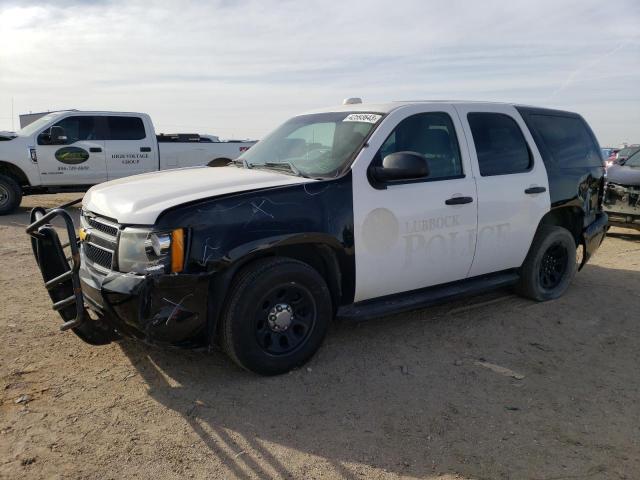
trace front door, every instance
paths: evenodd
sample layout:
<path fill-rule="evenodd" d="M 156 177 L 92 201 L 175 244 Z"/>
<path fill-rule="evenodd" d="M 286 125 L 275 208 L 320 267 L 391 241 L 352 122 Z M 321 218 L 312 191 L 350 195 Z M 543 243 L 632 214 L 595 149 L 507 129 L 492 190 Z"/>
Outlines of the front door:
<path fill-rule="evenodd" d="M 463 279 L 467 276 L 472 263 L 476 243 L 477 209 L 476 189 L 461 125 L 454 109 L 449 105 L 433 106 L 412 105 L 396 110 L 383 121 L 368 147 L 373 155 L 373 159 L 360 156 L 353 166 L 355 256 L 356 260 L 356 283 L 355 302 Z M 366 171 L 372 165 L 380 165 L 384 156 L 401 151 L 413 151 L 425 155 L 429 163 L 430 175 L 423 180 L 377 185 L 371 183 Z"/>
<path fill-rule="evenodd" d="M 550 208 L 548 177 L 545 166 L 534 142 L 517 110 L 511 105 L 496 105 L 477 107 L 470 105 L 457 105 L 458 110 L 469 141 L 472 164 L 475 170 L 478 195 L 478 233 L 476 253 L 469 276 L 475 276 L 522 266 L 541 218 Z"/>
<path fill-rule="evenodd" d="M 64 144 L 57 144 L 53 145 L 48 142 L 48 129 L 39 135 L 36 149 L 38 167 L 42 184 L 46 186 L 53 185 L 91 185 L 106 181 L 105 144 L 101 126 L 101 118 L 88 115 L 73 115 L 62 119 L 54 125 L 63 129 L 63 135 L 67 138 Z"/>

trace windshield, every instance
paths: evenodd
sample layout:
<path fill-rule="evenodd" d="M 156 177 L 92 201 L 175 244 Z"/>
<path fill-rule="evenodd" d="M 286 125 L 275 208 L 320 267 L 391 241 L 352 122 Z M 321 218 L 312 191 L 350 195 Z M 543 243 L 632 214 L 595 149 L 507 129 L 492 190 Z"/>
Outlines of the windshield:
<path fill-rule="evenodd" d="M 640 150 L 639 150 L 628 158 L 624 163 L 624 166 L 633 167 L 640 167 Z"/>
<path fill-rule="evenodd" d="M 29 136 L 31 135 L 45 126 L 53 119 L 61 114 L 49 114 L 40 118 L 29 124 L 17 132 L 17 136 Z"/>
<path fill-rule="evenodd" d="M 347 166 L 364 143 L 366 138 L 382 117 L 381 113 L 333 112 L 298 116 L 289 120 L 244 153 L 238 160 L 250 168 L 269 168 L 288 171 L 294 174 L 308 177 L 319 178 L 335 177 Z"/>

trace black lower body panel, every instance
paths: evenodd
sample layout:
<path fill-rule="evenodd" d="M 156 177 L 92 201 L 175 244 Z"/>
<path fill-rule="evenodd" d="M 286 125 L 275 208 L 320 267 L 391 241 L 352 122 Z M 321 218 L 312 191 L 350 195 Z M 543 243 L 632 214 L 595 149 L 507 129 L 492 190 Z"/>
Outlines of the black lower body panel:
<path fill-rule="evenodd" d="M 490 274 L 432 287 L 360 302 L 340 308 L 338 314 L 339 319 L 362 321 L 381 317 L 386 315 L 395 314 L 418 309 L 442 303 L 463 296 L 477 294 L 513 285 L 518 281 L 519 277 L 515 270 L 506 271 Z"/>
<path fill-rule="evenodd" d="M 582 236 L 583 256 L 579 269 L 582 269 L 588 261 L 600 246 L 606 235 L 606 231 L 608 222 L 608 217 L 606 213 L 601 213 L 597 215 L 595 220 L 583 230 Z"/>

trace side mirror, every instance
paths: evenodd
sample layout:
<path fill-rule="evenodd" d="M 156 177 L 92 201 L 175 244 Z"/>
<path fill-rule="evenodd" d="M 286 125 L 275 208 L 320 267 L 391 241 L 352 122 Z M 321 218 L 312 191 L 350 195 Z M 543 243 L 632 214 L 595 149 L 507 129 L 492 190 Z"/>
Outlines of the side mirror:
<path fill-rule="evenodd" d="M 382 162 L 382 166 L 373 168 L 372 174 L 375 180 L 382 182 L 410 180 L 418 179 L 428 177 L 429 173 L 428 159 L 425 156 L 416 152 L 404 151 L 390 154 L 385 157 Z"/>
<path fill-rule="evenodd" d="M 50 144 L 66 144 L 68 139 L 65 131 L 63 127 L 59 126 L 51 126 L 49 133 Z"/>

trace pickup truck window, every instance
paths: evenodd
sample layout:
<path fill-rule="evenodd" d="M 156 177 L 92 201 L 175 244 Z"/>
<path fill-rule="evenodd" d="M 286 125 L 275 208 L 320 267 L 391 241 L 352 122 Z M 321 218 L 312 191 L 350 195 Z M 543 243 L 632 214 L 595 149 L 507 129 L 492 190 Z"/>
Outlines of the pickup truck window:
<path fill-rule="evenodd" d="M 282 125 L 238 158 L 251 168 L 277 168 L 277 164 L 288 166 L 289 171 L 310 177 L 323 178 L 336 176 L 349 164 L 360 150 L 366 139 L 380 120 L 383 115 L 372 113 L 346 112 L 333 112 L 294 117 Z"/>
<path fill-rule="evenodd" d="M 532 165 L 532 158 L 524 136 L 514 119 L 507 115 L 496 113 L 469 113 L 467 117 L 470 126 L 479 164 L 480 174 L 484 176 L 504 175 L 524 172 L 529 170 Z"/>
<path fill-rule="evenodd" d="M 380 166 L 384 157 L 390 154 L 402 151 L 411 151 L 421 153 L 428 159 L 429 167 L 429 180 L 460 177 L 463 173 L 458 142 L 453 124 L 448 114 L 441 112 L 431 112 L 414 115 L 402 120 L 385 141 L 372 161 L 375 166 Z"/>
<path fill-rule="evenodd" d="M 54 124 L 54 126 L 62 127 L 67 138 L 66 144 L 69 145 L 79 141 L 94 140 L 102 140 L 103 135 L 101 135 L 98 126 L 98 117 L 88 116 L 71 116 L 65 118 Z M 38 139 L 38 144 L 47 144 L 46 140 L 41 134 Z"/>
<path fill-rule="evenodd" d="M 107 116 L 107 136 L 106 140 L 140 140 L 145 138 L 146 136 L 144 125 L 142 119 L 138 117 L 120 116 Z"/>
<path fill-rule="evenodd" d="M 535 130 L 555 163 L 564 168 L 591 166 L 602 166 L 602 158 L 596 145 L 582 119 L 577 117 L 554 115 L 532 114 L 528 117 L 530 128 Z"/>

